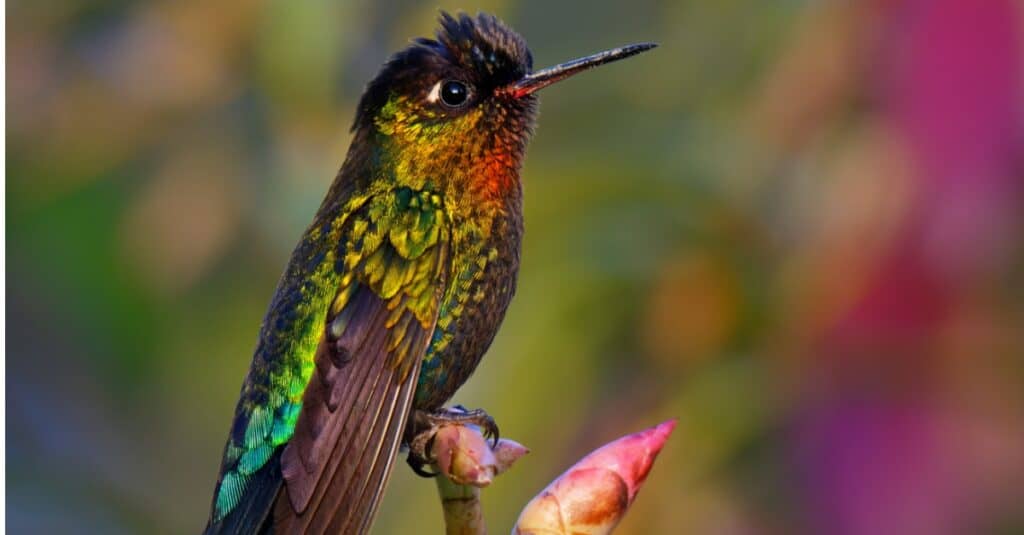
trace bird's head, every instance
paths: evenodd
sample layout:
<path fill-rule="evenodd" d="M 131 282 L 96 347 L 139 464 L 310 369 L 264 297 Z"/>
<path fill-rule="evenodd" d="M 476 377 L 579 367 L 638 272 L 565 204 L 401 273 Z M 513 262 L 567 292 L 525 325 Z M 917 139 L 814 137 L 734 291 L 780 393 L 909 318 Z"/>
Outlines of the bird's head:
<path fill-rule="evenodd" d="M 653 48 L 653 44 L 632 45 L 579 59 L 537 72 L 532 72 L 532 55 L 523 38 L 497 18 L 487 14 L 452 16 L 442 11 L 435 39 L 420 38 L 390 59 L 367 87 L 359 104 L 353 129 L 373 134 L 395 149 L 393 155 L 404 170 L 422 176 L 423 166 L 433 167 L 433 174 L 446 171 L 448 175 L 472 172 L 480 178 L 480 166 L 485 167 L 483 175 L 490 176 L 491 189 L 501 190 L 495 175 L 517 173 L 532 130 L 537 109 L 536 90 L 581 71 Z"/>

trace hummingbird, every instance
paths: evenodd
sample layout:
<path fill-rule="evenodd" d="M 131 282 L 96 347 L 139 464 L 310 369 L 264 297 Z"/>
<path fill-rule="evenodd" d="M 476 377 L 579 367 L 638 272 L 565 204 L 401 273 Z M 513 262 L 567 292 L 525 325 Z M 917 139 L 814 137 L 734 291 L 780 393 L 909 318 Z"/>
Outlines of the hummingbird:
<path fill-rule="evenodd" d="M 409 448 L 408 462 L 419 474 L 430 460 L 424 448 L 436 427 L 451 422 L 476 423 L 496 439 L 499 429 L 485 412 L 443 408 L 459 387 L 469 378 L 494 338 L 516 288 L 523 232 L 521 165 L 536 121 L 539 89 L 589 69 L 652 49 L 653 42 L 623 46 L 535 72 L 531 54 L 523 38 L 494 16 L 441 13 L 436 38 L 418 38 L 388 60 L 364 90 L 356 111 L 348 153 L 316 214 L 292 254 L 263 319 L 250 369 L 243 383 L 222 460 L 205 534 L 298 533 L 363 533 L 368 530 L 400 448 Z"/>

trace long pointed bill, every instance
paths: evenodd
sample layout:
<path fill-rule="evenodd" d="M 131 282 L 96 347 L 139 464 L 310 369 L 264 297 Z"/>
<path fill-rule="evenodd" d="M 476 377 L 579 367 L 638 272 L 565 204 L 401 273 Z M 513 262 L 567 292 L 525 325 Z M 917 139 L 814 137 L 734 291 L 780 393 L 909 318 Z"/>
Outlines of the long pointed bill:
<path fill-rule="evenodd" d="M 532 73 L 502 89 L 502 92 L 518 98 L 531 94 L 547 86 L 594 67 L 620 60 L 657 47 L 656 43 L 637 43 L 609 50 L 574 60 Z"/>

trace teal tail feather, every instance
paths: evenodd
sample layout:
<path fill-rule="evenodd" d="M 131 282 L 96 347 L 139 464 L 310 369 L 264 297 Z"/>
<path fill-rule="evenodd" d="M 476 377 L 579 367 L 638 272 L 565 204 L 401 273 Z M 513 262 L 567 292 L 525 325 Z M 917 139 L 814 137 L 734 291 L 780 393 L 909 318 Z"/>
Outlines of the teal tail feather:
<path fill-rule="evenodd" d="M 204 535 L 268 535 L 273 533 L 273 523 L 271 516 L 275 501 L 282 487 L 282 480 L 280 464 L 281 448 L 279 447 L 264 466 L 252 476 L 247 492 L 241 497 L 241 502 L 224 517 L 216 521 L 211 517 L 204 531 Z"/>

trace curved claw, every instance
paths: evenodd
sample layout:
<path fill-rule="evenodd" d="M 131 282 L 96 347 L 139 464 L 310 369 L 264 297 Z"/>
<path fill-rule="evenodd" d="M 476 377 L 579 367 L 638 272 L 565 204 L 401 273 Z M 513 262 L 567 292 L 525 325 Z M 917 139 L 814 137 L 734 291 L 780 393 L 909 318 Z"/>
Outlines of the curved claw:
<path fill-rule="evenodd" d="M 425 470 L 424 467 L 428 465 L 419 457 L 411 451 L 410 452 L 406 460 L 416 475 L 425 478 L 433 478 L 438 476 L 438 473 Z"/>
<path fill-rule="evenodd" d="M 463 405 L 456 405 L 450 410 L 445 412 L 452 416 L 451 421 L 468 424 L 473 424 L 479 426 L 486 437 L 492 439 L 492 449 L 495 447 L 500 439 L 500 431 L 494 419 L 487 412 L 482 409 L 467 410 Z"/>
<path fill-rule="evenodd" d="M 500 431 L 494 419 L 485 413 L 483 413 L 483 420 L 479 424 L 483 432 L 485 437 L 491 439 L 491 448 L 494 449 L 497 445 L 500 439 Z"/>
<path fill-rule="evenodd" d="M 423 467 L 431 464 L 436 461 L 430 453 L 434 436 L 441 427 L 447 425 L 474 425 L 479 427 L 486 438 L 490 439 L 490 445 L 493 450 L 497 446 L 500 439 L 500 431 L 495 421 L 487 412 L 482 409 L 469 410 L 459 404 L 449 409 L 441 409 L 437 411 L 415 411 L 407 435 L 409 450 L 407 462 L 416 474 L 425 477 L 434 477 L 438 474 L 424 470 Z"/>

